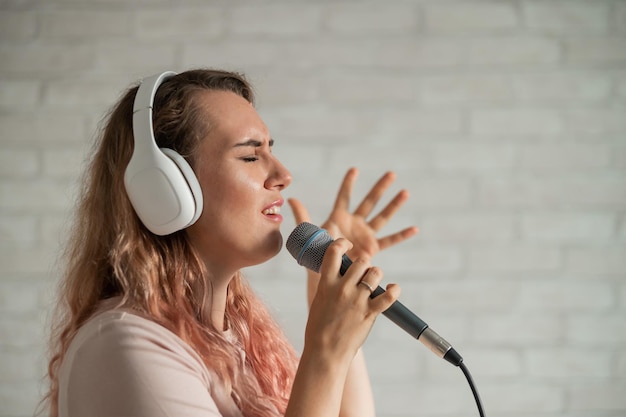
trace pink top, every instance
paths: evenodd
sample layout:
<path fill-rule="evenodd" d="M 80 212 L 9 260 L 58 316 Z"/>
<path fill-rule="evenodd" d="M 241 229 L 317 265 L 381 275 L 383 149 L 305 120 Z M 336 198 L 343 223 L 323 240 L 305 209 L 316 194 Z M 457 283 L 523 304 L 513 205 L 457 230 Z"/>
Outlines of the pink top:
<path fill-rule="evenodd" d="M 230 395 L 226 394 L 221 384 L 203 363 L 197 353 L 186 343 L 172 332 L 150 320 L 123 308 L 115 308 L 96 315 L 81 328 L 72 342 L 64 358 L 59 375 L 59 417 L 217 417 L 241 417 L 242 415 Z"/>

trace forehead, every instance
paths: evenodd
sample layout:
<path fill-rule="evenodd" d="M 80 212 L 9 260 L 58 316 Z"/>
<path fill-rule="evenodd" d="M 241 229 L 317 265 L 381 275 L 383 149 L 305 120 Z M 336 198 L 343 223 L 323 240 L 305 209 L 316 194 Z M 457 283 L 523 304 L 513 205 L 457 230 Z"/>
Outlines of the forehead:
<path fill-rule="evenodd" d="M 209 136 L 213 137 L 217 136 L 229 140 L 238 140 L 246 138 L 254 138 L 260 140 L 269 139 L 269 132 L 265 124 L 260 117 L 253 105 L 244 98 L 235 93 L 229 91 L 213 90 L 208 90 L 201 93 L 198 98 L 200 106 L 206 110 L 210 125 Z"/>

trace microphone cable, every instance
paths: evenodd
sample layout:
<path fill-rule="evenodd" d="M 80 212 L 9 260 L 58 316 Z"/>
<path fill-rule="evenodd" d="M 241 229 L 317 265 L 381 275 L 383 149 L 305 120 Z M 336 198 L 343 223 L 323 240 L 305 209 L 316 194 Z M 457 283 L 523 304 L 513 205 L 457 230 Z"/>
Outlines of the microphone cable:
<path fill-rule="evenodd" d="M 465 376 L 470 387 L 476 403 L 480 417 L 485 417 L 485 416 L 481 400 L 479 395 L 472 377 L 469 370 L 462 361 L 459 366 Z"/>

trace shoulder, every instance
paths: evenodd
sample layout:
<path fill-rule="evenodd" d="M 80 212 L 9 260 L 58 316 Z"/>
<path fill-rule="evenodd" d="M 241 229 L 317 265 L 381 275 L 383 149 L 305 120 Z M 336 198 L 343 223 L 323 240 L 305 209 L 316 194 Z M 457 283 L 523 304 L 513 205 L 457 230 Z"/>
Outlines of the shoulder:
<path fill-rule="evenodd" d="M 214 375 L 209 372 L 199 356 L 190 346 L 171 331 L 151 320 L 123 309 L 113 309 L 98 314 L 85 323 L 73 340 L 65 356 L 59 375 L 60 389 L 59 406 L 68 410 L 67 416 L 92 415 L 96 409 L 104 415 L 133 415 L 140 416 L 183 415 L 196 416 L 188 410 L 202 410 L 209 416 L 218 415 L 218 409 L 231 408 L 228 398 L 222 398 L 220 384 L 214 384 Z"/>
<path fill-rule="evenodd" d="M 97 315 L 84 324 L 75 337 L 68 351 L 68 356 L 75 352 L 82 358 L 93 356 L 110 361 L 115 360 L 152 361 L 158 356 L 170 354 L 182 365 L 195 370 L 202 374 L 208 373 L 198 354 L 185 342 L 175 334 L 159 324 L 149 319 L 124 309 L 113 309 Z"/>

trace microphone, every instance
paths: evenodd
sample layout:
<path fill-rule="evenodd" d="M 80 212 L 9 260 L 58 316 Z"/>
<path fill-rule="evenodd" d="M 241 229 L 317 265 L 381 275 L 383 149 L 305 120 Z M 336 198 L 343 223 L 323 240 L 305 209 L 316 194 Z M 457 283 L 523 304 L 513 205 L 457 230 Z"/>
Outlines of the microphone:
<path fill-rule="evenodd" d="M 463 359 L 450 344 L 433 330 L 421 319 L 397 300 L 382 313 L 393 322 L 427 347 L 434 353 L 457 367 L 462 363 Z M 299 264 L 315 272 L 319 272 L 326 249 L 334 241 L 327 231 L 307 222 L 303 222 L 296 227 L 287 239 L 286 248 Z M 343 255 L 339 274 L 344 275 L 352 263 L 348 256 Z M 386 291 L 379 286 L 372 292 L 371 299 Z"/>

